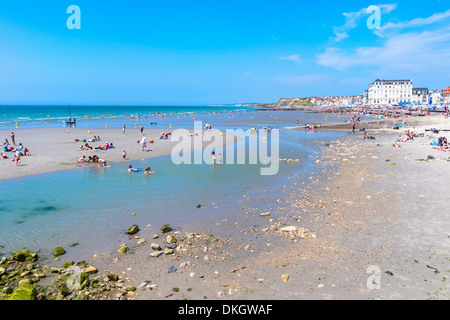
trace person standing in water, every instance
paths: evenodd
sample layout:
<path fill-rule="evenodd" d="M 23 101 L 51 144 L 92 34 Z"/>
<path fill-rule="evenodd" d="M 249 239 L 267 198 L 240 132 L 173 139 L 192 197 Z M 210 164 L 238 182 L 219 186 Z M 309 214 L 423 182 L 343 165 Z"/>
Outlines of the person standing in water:
<path fill-rule="evenodd" d="M 211 155 L 213 161 L 213 165 L 216 165 L 216 156 L 214 150 Z"/>

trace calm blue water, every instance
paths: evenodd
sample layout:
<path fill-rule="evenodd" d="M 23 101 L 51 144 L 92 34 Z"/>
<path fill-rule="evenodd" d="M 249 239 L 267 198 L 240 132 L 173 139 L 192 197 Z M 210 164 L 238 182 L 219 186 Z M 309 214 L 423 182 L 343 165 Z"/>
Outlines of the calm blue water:
<path fill-rule="evenodd" d="M 55 246 L 67 247 L 71 243 L 81 243 L 75 251 L 88 255 L 100 249 L 104 249 L 126 238 L 124 233 L 129 226 L 136 223 L 142 228 L 149 224 L 159 227 L 167 223 L 175 225 L 182 220 L 197 219 L 203 214 L 226 215 L 222 210 L 213 209 L 216 205 L 237 203 L 242 196 L 264 187 L 273 188 L 275 197 L 280 186 L 286 183 L 286 178 L 301 174 L 311 164 L 314 140 L 328 140 L 342 134 L 331 132 L 310 132 L 281 129 L 280 134 L 280 158 L 301 159 L 300 163 L 280 163 L 280 170 L 276 176 L 260 176 L 260 165 L 225 165 L 221 166 L 199 165 L 174 165 L 169 156 L 145 160 L 114 164 L 109 168 L 86 168 L 0 181 L 0 247 L 0 255 L 24 248 L 50 253 Z M 298 112 L 241 112 L 236 109 L 223 112 L 217 109 L 212 115 L 210 110 L 203 113 L 193 109 L 197 113 L 196 120 L 208 121 L 219 129 L 270 126 L 276 127 L 293 126 L 297 118 L 301 123 L 322 122 L 329 120 L 343 121 L 348 119 Z M 192 128 L 193 116 L 175 115 L 158 120 L 160 126 L 167 128 L 169 123 L 176 127 Z M 116 120 L 99 116 L 99 118 L 83 120 L 82 125 L 92 128 L 96 125 L 104 128 L 104 122 L 108 121 L 108 128 L 121 128 L 127 116 L 122 116 Z M 130 174 L 126 171 L 130 163 L 136 168 L 150 167 L 157 173 L 150 176 L 139 173 Z M 43 127 L 55 125 L 54 119 L 48 122 L 45 118 L 42 123 L 35 119 L 27 124 L 31 127 Z M 206 209 L 196 209 L 198 204 L 207 205 Z M 152 121 L 141 117 L 140 122 Z"/>
<path fill-rule="evenodd" d="M 252 108 L 248 108 L 233 106 L 220 106 L 215 107 L 211 106 L 134 106 L 70 106 L 70 114 L 68 106 L 0 106 L 0 129 L 25 128 L 41 128 L 60 127 L 64 126 L 66 121 L 71 117 L 77 119 L 77 127 L 102 128 L 107 123 L 109 127 L 122 127 L 124 120 L 126 124 L 158 122 L 166 122 L 161 118 L 161 114 L 165 115 L 167 119 L 180 116 L 182 118 L 187 114 L 199 114 L 224 113 L 253 110 Z"/>

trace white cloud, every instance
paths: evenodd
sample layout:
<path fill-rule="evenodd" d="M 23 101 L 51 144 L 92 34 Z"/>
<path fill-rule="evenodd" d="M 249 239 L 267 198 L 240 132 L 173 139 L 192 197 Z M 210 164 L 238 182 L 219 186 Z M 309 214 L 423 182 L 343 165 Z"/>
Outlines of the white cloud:
<path fill-rule="evenodd" d="M 282 60 L 284 60 L 293 61 L 299 64 L 300 63 L 300 59 L 299 55 L 294 54 L 296 55 L 283 56 L 279 58 Z"/>
<path fill-rule="evenodd" d="M 319 55 L 316 62 L 320 65 L 341 70 L 356 66 L 370 66 L 379 67 L 389 70 L 401 70 L 409 72 L 414 72 L 428 70 L 433 70 L 436 72 L 445 68 L 450 68 L 450 28 L 433 31 L 426 31 L 419 33 L 410 33 L 393 36 L 389 39 L 387 39 L 384 45 L 373 47 L 362 47 L 347 50 L 336 48 L 327 48 L 324 53 Z"/>
<path fill-rule="evenodd" d="M 450 10 L 440 13 L 433 14 L 432 16 L 425 18 L 417 18 L 409 21 L 396 23 L 392 22 L 387 23 L 379 30 L 375 30 L 375 34 L 382 37 L 387 30 L 398 30 L 408 28 L 419 27 L 434 24 L 439 22 L 444 21 L 450 17 Z"/>
<path fill-rule="evenodd" d="M 361 19 L 366 16 L 368 17 L 368 8 L 363 8 L 356 12 L 344 13 L 343 14 L 345 17 L 345 24 L 342 26 L 334 27 L 333 32 L 335 36 L 333 39 L 336 42 L 340 42 L 340 41 L 349 37 L 348 31 L 354 29 L 358 26 Z M 395 4 L 384 4 L 382 5 L 378 5 L 382 14 L 387 14 L 396 9 L 397 5 Z"/>

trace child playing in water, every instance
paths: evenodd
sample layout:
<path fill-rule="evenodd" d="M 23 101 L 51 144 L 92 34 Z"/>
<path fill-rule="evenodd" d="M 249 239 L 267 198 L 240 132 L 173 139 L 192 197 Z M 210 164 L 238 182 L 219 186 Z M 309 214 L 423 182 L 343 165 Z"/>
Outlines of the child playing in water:
<path fill-rule="evenodd" d="M 152 174 L 156 173 L 150 170 L 152 169 L 149 167 L 147 168 L 146 169 L 144 173 L 147 175 Z"/>

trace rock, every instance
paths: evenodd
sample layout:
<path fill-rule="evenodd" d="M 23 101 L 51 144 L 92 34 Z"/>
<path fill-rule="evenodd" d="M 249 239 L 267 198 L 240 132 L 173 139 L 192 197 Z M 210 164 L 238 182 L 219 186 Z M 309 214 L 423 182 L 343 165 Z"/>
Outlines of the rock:
<path fill-rule="evenodd" d="M 35 253 L 29 250 L 21 250 L 13 252 L 13 257 L 12 255 L 13 260 L 20 262 L 29 261 L 35 261 L 38 259 L 38 255 Z"/>
<path fill-rule="evenodd" d="M 169 236 L 167 239 L 167 243 L 169 243 L 173 244 L 178 242 L 178 238 L 177 240 L 174 236 Z"/>
<path fill-rule="evenodd" d="M 166 248 L 171 249 L 176 249 L 178 245 L 175 243 L 168 243 L 170 244 L 166 244 Z"/>
<path fill-rule="evenodd" d="M 164 255 L 164 251 L 158 251 L 151 253 L 150 256 L 156 258 L 162 255 L 163 253 Z"/>
<path fill-rule="evenodd" d="M 2 264 L 6 263 L 7 259 L 6 257 L 2 257 L 0 261 L 0 265 L 4 265 Z"/>
<path fill-rule="evenodd" d="M 56 257 L 60 256 L 65 254 L 67 252 L 61 247 L 56 247 L 53 251 L 53 255 Z"/>
<path fill-rule="evenodd" d="M 154 234 L 152 238 L 154 239 L 158 239 L 160 237 L 156 234 Z"/>
<path fill-rule="evenodd" d="M 162 232 L 165 233 L 170 232 L 172 230 L 170 225 L 168 224 L 169 225 L 164 225 L 161 229 Z"/>
<path fill-rule="evenodd" d="M 289 275 L 287 274 L 283 274 L 281 277 L 282 281 L 285 283 L 289 281 Z"/>
<path fill-rule="evenodd" d="M 144 245 L 146 242 L 146 240 L 144 239 L 140 239 L 137 244 L 140 245 Z"/>
<path fill-rule="evenodd" d="M 139 228 L 138 225 L 135 225 L 131 226 L 129 229 L 128 227 L 127 234 L 131 235 L 135 234 L 139 232 Z"/>
<path fill-rule="evenodd" d="M 177 288 L 173 288 L 174 293 L 175 292 L 179 292 L 180 290 L 180 289 L 176 287 Z"/>
<path fill-rule="evenodd" d="M 173 266 L 169 269 L 168 273 L 173 273 L 177 271 L 177 269 Z"/>
<path fill-rule="evenodd" d="M 267 213 L 261 213 L 260 215 L 261 217 L 265 217 L 270 216 L 270 212 L 265 212 Z"/>
<path fill-rule="evenodd" d="M 295 226 L 287 226 L 289 227 L 284 227 L 280 229 L 281 231 L 286 232 L 294 232 L 298 230 L 299 229 Z"/>
<path fill-rule="evenodd" d="M 23 272 L 20 274 L 20 276 L 21 278 L 27 276 L 25 275 L 29 275 L 31 272 L 28 270 Z"/>
<path fill-rule="evenodd" d="M 19 285 L 24 284 L 32 284 L 32 283 L 31 279 L 23 279 L 19 281 Z"/>
<path fill-rule="evenodd" d="M 74 265 L 74 261 L 65 261 L 63 266 L 65 267 L 63 268 L 69 268 L 69 267 Z"/>
<path fill-rule="evenodd" d="M 36 287 L 34 285 L 27 283 L 22 283 L 15 289 L 11 295 L 8 300 L 36 300 L 37 295 L 36 291 Z"/>
<path fill-rule="evenodd" d="M 97 273 L 99 271 L 93 266 L 89 266 L 85 271 L 86 273 L 91 274 Z"/>
<path fill-rule="evenodd" d="M 167 249 L 164 250 L 164 254 L 169 255 L 174 254 L 174 249 L 165 248 Z"/>
<path fill-rule="evenodd" d="M 132 286 L 128 286 L 126 289 L 126 291 L 131 291 L 132 292 L 136 291 L 136 287 Z"/>
<path fill-rule="evenodd" d="M 161 250 L 161 246 L 159 244 L 153 243 L 152 242 L 151 247 L 153 250 L 156 250 L 160 251 Z"/>
<path fill-rule="evenodd" d="M 79 245 L 79 243 L 73 243 L 68 246 L 70 247 L 74 247 Z"/>
<path fill-rule="evenodd" d="M 129 248 L 125 245 L 126 246 L 122 246 L 118 249 L 118 253 L 122 253 L 124 254 L 129 252 Z"/>
<path fill-rule="evenodd" d="M 5 294 L 9 295 L 13 293 L 14 289 L 10 287 L 5 287 L 2 292 Z"/>
<path fill-rule="evenodd" d="M 118 281 L 119 279 L 118 275 L 113 273 L 109 273 L 107 276 L 107 279 L 111 281 Z"/>

